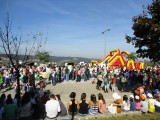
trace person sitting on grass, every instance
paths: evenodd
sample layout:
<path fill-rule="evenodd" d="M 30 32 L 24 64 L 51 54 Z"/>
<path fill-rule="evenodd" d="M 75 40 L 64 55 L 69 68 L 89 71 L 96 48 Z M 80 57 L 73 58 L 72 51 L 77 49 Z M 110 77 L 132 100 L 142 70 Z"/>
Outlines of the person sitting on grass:
<path fill-rule="evenodd" d="M 92 93 L 89 103 L 89 114 L 92 115 L 96 115 L 98 112 L 98 103 L 96 99 L 96 96 L 93 94 Z"/>
<path fill-rule="evenodd" d="M 148 100 L 148 105 L 149 103 L 148 110 L 149 113 L 154 113 L 155 111 L 155 101 L 157 100 L 153 99 L 153 95 L 150 93 L 147 94 Z"/>
<path fill-rule="evenodd" d="M 56 100 L 59 102 L 61 110 L 59 113 L 60 116 L 64 116 L 67 115 L 67 110 L 63 102 L 62 102 L 59 94 L 56 95 Z"/>
<path fill-rule="evenodd" d="M 135 98 L 135 105 L 136 111 L 140 111 L 141 109 L 141 103 L 140 99 L 138 95 L 136 95 Z"/>
<path fill-rule="evenodd" d="M 47 101 L 45 106 L 46 112 L 46 114 L 47 118 L 52 119 L 56 118 L 58 115 L 58 114 L 61 110 L 59 102 L 57 101 L 54 94 L 51 94 L 50 96 L 50 100 Z"/>
<path fill-rule="evenodd" d="M 18 111 L 18 115 L 19 113 L 20 120 L 26 120 L 27 118 L 27 120 L 31 119 L 32 109 L 32 107 L 30 99 L 30 94 L 28 92 L 24 93 L 24 95 L 22 97 L 21 102 L 20 100 L 20 105 Z"/>
<path fill-rule="evenodd" d="M 41 98 L 41 102 L 42 104 L 46 104 L 46 103 L 49 99 L 49 97 L 47 91 L 44 91 L 44 93 L 42 97 Z"/>
<path fill-rule="evenodd" d="M 78 114 L 81 116 L 86 116 L 88 114 L 89 104 L 87 100 L 86 99 L 86 93 L 82 93 L 81 96 L 81 100 L 79 102 L 79 109 Z"/>
<path fill-rule="evenodd" d="M 1 100 L 0 103 L 0 120 L 3 120 L 4 114 L 4 106 L 1 105 Z"/>
<path fill-rule="evenodd" d="M 8 94 L 6 102 L 6 105 L 4 107 L 4 120 L 15 120 L 16 119 L 17 111 L 18 108 L 16 107 L 18 106 L 13 103 L 13 98 L 12 100 L 11 94 Z"/>
<path fill-rule="evenodd" d="M 136 110 L 135 105 L 134 96 L 132 95 L 130 95 L 130 111 L 135 111 Z"/>
<path fill-rule="evenodd" d="M 115 100 L 115 101 L 111 103 L 108 107 L 108 111 L 113 114 L 116 115 L 114 114 L 121 113 L 123 109 L 123 102 L 121 98 L 117 93 L 113 93 L 113 95 L 112 95 Z"/>
<path fill-rule="evenodd" d="M 98 104 L 99 112 L 103 114 L 106 113 L 107 109 L 106 111 L 106 102 L 102 94 L 100 92 L 98 95 L 98 101 L 99 99 Z"/>
<path fill-rule="evenodd" d="M 71 100 L 67 103 L 67 106 L 68 114 L 73 116 L 77 114 L 78 110 L 78 101 L 74 98 L 76 97 L 76 93 L 75 92 L 71 92 L 70 96 Z"/>
<path fill-rule="evenodd" d="M 35 103 L 33 104 L 32 105 L 33 110 L 31 119 L 34 120 L 39 120 L 44 119 L 46 115 L 45 106 L 45 105 L 41 103 L 41 99 L 38 95 L 36 98 L 35 96 Z"/>
<path fill-rule="evenodd" d="M 143 113 L 147 113 L 148 111 L 148 100 L 146 100 L 146 95 L 144 94 L 142 94 L 143 98 L 141 102 L 141 112 Z"/>
<path fill-rule="evenodd" d="M 123 107 L 124 105 L 123 111 L 125 112 L 130 111 L 130 102 L 128 101 L 128 97 L 129 96 L 125 95 L 123 97 Z"/>
<path fill-rule="evenodd" d="M 160 93 L 156 93 L 158 94 L 155 94 L 155 100 L 156 98 L 155 103 L 155 112 L 160 112 Z"/>
<path fill-rule="evenodd" d="M 117 113 L 121 113 L 123 109 L 123 102 L 120 96 L 116 93 L 114 93 L 113 96 L 116 100 L 114 101 L 113 106 L 116 106 L 117 108 Z"/>

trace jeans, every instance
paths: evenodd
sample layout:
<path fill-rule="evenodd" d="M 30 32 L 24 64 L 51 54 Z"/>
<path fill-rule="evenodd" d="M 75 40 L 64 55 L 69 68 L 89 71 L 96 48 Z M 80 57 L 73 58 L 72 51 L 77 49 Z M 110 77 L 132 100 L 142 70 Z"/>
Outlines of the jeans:
<path fill-rule="evenodd" d="M 75 78 L 75 75 L 73 71 L 72 76 L 72 80 L 76 79 Z"/>
<path fill-rule="evenodd" d="M 115 92 L 115 84 L 112 84 L 112 92 Z"/>
<path fill-rule="evenodd" d="M 69 81 L 69 74 L 65 74 L 65 80 Z"/>
<path fill-rule="evenodd" d="M 84 73 L 84 81 L 87 81 L 88 79 L 86 75 Z"/>
<path fill-rule="evenodd" d="M 52 85 L 55 85 L 56 83 L 56 78 L 52 76 L 51 79 Z"/>

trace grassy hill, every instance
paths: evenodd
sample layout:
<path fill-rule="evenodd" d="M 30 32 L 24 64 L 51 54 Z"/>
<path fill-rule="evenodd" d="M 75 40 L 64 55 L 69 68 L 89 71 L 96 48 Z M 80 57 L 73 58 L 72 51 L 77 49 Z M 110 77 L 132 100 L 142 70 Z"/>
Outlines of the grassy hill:
<path fill-rule="evenodd" d="M 90 61 L 95 59 L 88 58 L 78 57 L 71 57 L 57 56 L 50 56 L 50 62 L 56 62 L 56 63 L 60 62 L 64 62 L 71 61 L 77 63 L 82 62 L 82 61 L 86 63 L 92 62 Z M 6 59 L 2 61 L 7 62 L 7 58 L 5 54 L 0 54 L 0 58 L 3 59 L 1 58 L 6 58 Z M 24 56 L 25 55 L 19 55 L 20 60 L 22 60 Z M 30 56 L 31 61 L 32 60 L 36 58 L 34 56 Z"/>

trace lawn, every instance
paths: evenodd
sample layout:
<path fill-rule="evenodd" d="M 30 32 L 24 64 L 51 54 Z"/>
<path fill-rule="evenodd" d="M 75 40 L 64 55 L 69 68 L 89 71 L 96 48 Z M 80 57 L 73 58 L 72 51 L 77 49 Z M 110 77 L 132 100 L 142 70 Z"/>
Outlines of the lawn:
<path fill-rule="evenodd" d="M 105 116 L 101 117 L 103 116 L 99 117 L 95 116 L 96 117 L 87 118 L 89 120 L 160 120 L 160 113 L 155 113 L 153 114 L 149 113 L 143 114 L 137 113 L 139 114 L 135 113 L 137 114 L 125 114 L 113 115 L 107 116 L 107 114 L 105 118 Z M 86 120 L 86 118 L 84 119 L 82 120 Z"/>

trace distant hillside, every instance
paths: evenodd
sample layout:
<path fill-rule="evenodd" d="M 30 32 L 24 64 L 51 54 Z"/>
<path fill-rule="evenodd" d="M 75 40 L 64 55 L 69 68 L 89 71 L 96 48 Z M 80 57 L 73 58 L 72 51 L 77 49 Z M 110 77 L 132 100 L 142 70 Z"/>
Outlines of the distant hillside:
<path fill-rule="evenodd" d="M 77 63 L 78 62 L 82 62 L 82 61 L 86 63 L 91 62 L 89 61 L 94 60 L 90 58 L 76 57 L 69 57 L 55 56 L 50 56 L 50 61 L 53 62 L 57 62 L 57 63 L 61 61 L 73 61 Z M 0 57 L 2 57 L 6 58 L 6 55 L 4 54 L 0 54 Z M 20 60 L 22 60 L 24 56 L 25 55 L 19 55 Z M 34 59 L 34 56 L 29 57 L 32 59 Z"/>
<path fill-rule="evenodd" d="M 50 56 L 50 60 L 53 61 L 57 62 L 60 61 L 66 60 L 77 61 L 82 62 L 80 61 L 86 62 L 90 62 L 92 60 L 88 58 L 78 57 L 66 57 L 54 56 Z"/>

